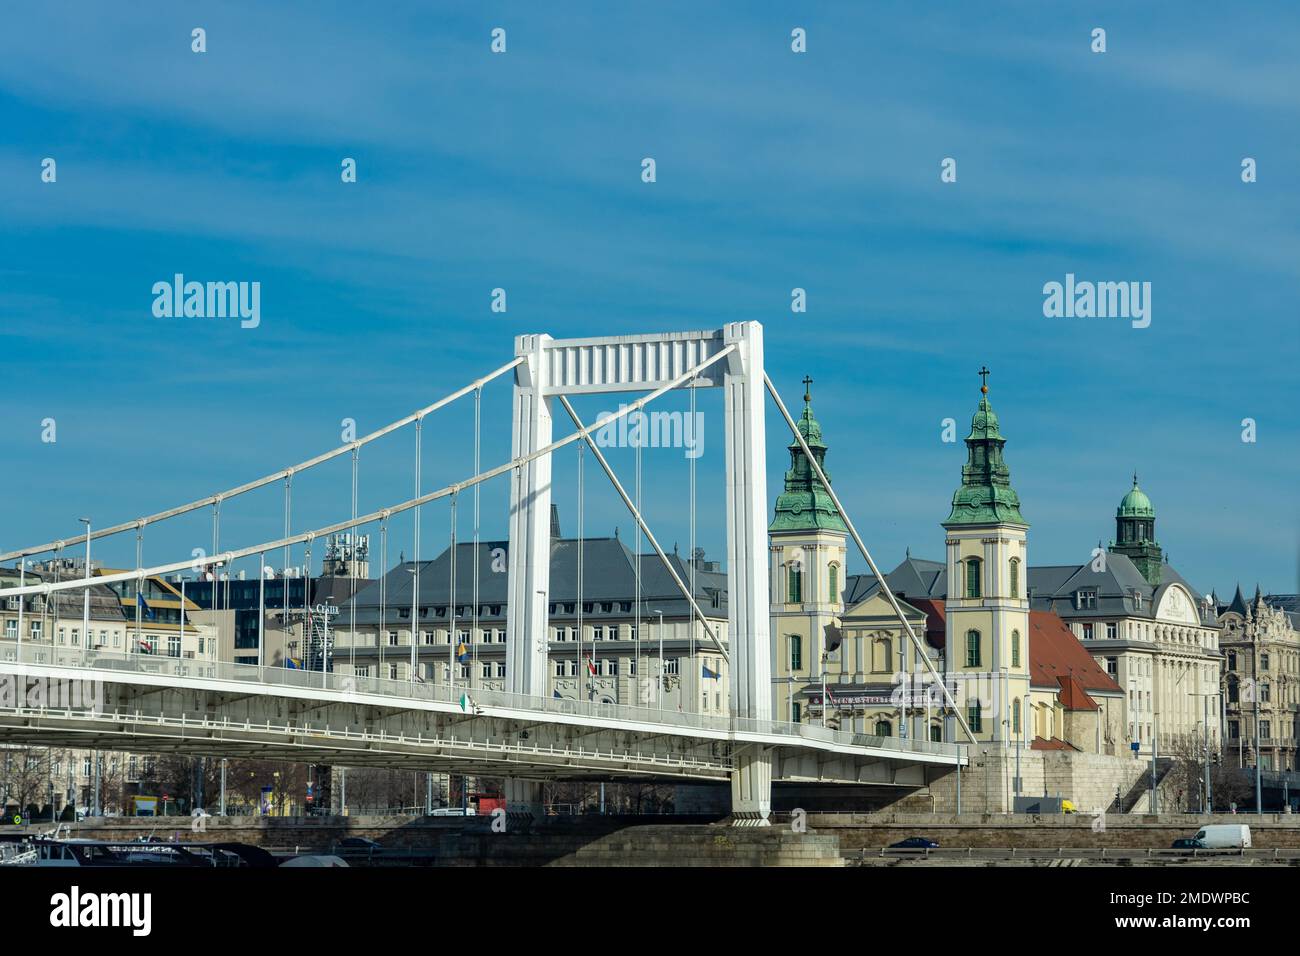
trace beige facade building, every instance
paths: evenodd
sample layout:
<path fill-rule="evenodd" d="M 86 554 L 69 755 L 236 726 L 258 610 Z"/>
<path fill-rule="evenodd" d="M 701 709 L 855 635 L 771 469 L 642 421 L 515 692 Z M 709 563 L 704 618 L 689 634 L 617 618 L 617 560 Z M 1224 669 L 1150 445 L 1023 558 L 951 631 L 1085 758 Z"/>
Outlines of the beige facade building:
<path fill-rule="evenodd" d="M 1300 731 L 1300 635 L 1298 615 L 1270 605 L 1257 587 L 1253 600 L 1245 601 L 1239 587 L 1233 599 L 1219 614 L 1220 645 L 1225 657 L 1223 688 L 1225 696 L 1226 756 L 1236 758 L 1239 766 L 1254 766 L 1257 758 L 1261 769 L 1271 771 L 1296 771 Z"/>

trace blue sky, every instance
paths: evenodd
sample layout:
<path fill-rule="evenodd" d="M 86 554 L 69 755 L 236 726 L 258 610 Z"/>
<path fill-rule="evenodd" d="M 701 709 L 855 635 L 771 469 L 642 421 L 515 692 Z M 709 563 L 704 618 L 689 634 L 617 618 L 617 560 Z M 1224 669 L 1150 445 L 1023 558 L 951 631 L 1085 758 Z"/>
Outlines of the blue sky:
<path fill-rule="evenodd" d="M 985 363 L 1037 564 L 1077 562 L 1113 534 L 1113 512 L 1135 468 L 1157 507 L 1159 540 L 1197 588 L 1297 590 L 1300 216 L 1300 15 L 1291 4 L 924 4 L 402 4 L 31 4 L 5 11 L 0 43 L 0 319 L 7 390 L 0 434 L 9 467 L 0 517 L 0 550 L 76 534 L 80 514 L 107 525 L 232 486 L 335 445 L 345 416 L 364 433 L 509 360 L 514 335 L 542 330 L 558 337 L 716 327 L 741 318 L 763 321 L 770 374 L 793 403 L 810 373 L 836 486 L 881 563 L 942 554 L 942 529 L 965 449 L 940 440 L 942 419 L 957 418 L 964 437 Z M 178 272 L 194 279 L 260 281 L 262 325 L 246 331 L 230 320 L 154 318 L 150 288 Z M 1042 286 L 1070 272 L 1082 279 L 1152 283 L 1152 324 L 1042 316 Z M 678 451 L 646 451 L 644 506 L 663 541 L 687 545 L 686 462 Z M 466 401 L 431 419 L 425 435 L 424 488 L 470 474 L 471 408 Z M 701 398 L 708 420 L 699 472 L 699 543 L 716 556 L 723 550 L 720 395 Z M 360 487 L 363 513 L 411 494 L 410 432 L 365 450 Z M 349 511 L 349 474 L 343 461 L 296 484 L 295 528 L 326 524 Z M 222 545 L 250 544 L 280 533 L 279 491 L 273 489 L 225 506 Z M 178 559 L 211 542 L 207 514 L 150 529 L 145 560 Z M 584 514 L 587 534 L 629 533 L 631 520 L 592 469 Z M 484 393 L 484 464 L 509 455 L 509 389 L 502 383 Z M 483 490 L 483 536 L 505 535 L 505 486 Z M 564 531 L 574 532 L 573 449 L 556 466 Z M 789 434 L 770 416 L 770 498 L 777 494 Z M 446 507 L 425 509 L 425 552 L 447 540 Z M 107 561 L 130 563 L 132 540 L 102 546 Z M 390 559 L 410 547 L 410 527 L 394 522 Z M 489 53 L 489 31 L 507 29 L 508 53 Z M 358 160 L 358 183 L 340 183 L 341 158 Z M 791 288 L 807 289 L 808 313 L 790 313 Z M 492 288 L 507 289 L 509 313 L 488 310 Z M 942 158 L 958 160 L 958 182 L 939 182 Z M 1240 161 L 1256 158 L 1260 181 L 1242 184 Z M 793 27 L 808 30 L 808 53 L 790 52 Z M 58 183 L 40 182 L 40 161 L 57 159 Z M 1090 30 L 1107 29 L 1107 53 L 1090 52 Z M 190 52 L 194 26 L 207 29 L 208 53 Z M 640 182 L 644 156 L 656 158 L 658 182 Z M 40 441 L 44 418 L 58 421 L 58 442 Z M 614 464 L 632 485 L 632 455 L 617 453 Z M 1258 421 L 1258 442 L 1240 441 L 1245 417 Z M 615 403 L 582 403 L 588 418 Z"/>

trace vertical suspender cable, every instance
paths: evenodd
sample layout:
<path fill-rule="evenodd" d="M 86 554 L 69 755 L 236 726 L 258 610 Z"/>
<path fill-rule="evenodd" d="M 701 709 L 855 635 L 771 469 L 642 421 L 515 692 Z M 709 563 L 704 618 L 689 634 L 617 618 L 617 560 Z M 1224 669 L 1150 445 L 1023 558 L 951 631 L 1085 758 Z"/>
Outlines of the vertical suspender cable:
<path fill-rule="evenodd" d="M 357 557 L 359 532 L 355 525 L 358 507 L 358 464 L 359 446 L 354 446 L 352 453 L 351 496 L 351 515 L 354 525 L 349 532 L 351 543 L 349 554 L 350 589 L 349 664 L 351 672 L 355 675 L 356 621 L 356 606 L 355 606 L 357 570 Z"/>
<path fill-rule="evenodd" d="M 578 443 L 577 448 L 577 606 L 577 664 L 579 671 L 579 689 L 582 685 L 583 669 L 582 649 L 583 645 L 584 553 L 585 549 L 584 534 L 584 443 Z M 587 673 L 588 700 L 594 699 L 594 676 Z M 593 641 L 591 656 L 594 662 L 595 645 Z"/>
<path fill-rule="evenodd" d="M 646 687 L 641 670 L 640 650 L 641 628 L 641 535 L 640 524 L 636 526 L 634 561 L 635 595 L 634 610 L 634 668 L 637 678 L 637 687 Z M 638 426 L 633 433 L 637 436 L 635 448 L 635 491 L 637 512 L 642 513 L 642 456 L 641 445 L 645 427 L 644 412 L 638 412 Z M 639 693 L 635 705 L 643 702 Z"/>
<path fill-rule="evenodd" d="M 480 496 L 480 486 L 476 483 L 473 489 L 473 548 L 471 630 L 472 666 L 475 670 L 478 666 L 477 648 L 481 636 L 479 632 L 479 572 Z M 474 417 L 474 475 L 480 472 L 480 441 L 481 387 L 475 390 Z"/>
<path fill-rule="evenodd" d="M 696 389 L 692 381 L 689 391 L 689 418 L 692 439 L 695 443 L 695 447 L 688 450 L 689 474 L 689 525 L 688 564 L 689 588 L 692 596 L 697 598 L 696 561 L 695 555 L 696 543 L 696 460 L 699 451 L 700 433 L 696 416 Z M 697 623 L 692 615 L 690 623 L 690 657 L 695 673 L 693 680 L 697 688 L 703 687 L 703 666 L 696 658 L 696 633 Z M 696 692 L 692 711 L 701 703 L 701 694 Z"/>
<path fill-rule="evenodd" d="M 284 549 L 281 577 L 283 600 L 283 616 L 281 622 L 281 630 L 283 634 L 287 634 L 288 626 L 289 595 L 288 576 L 288 571 L 291 558 L 291 545 L 286 545 Z M 291 533 L 292 485 L 292 471 L 285 478 L 284 532 L 286 539 Z"/>
<path fill-rule="evenodd" d="M 414 681 L 416 677 L 417 665 L 417 641 L 419 598 L 420 525 L 421 509 L 417 504 L 413 512 L 413 559 L 411 572 L 412 594 L 411 629 L 411 652 L 409 680 Z M 415 421 L 415 498 L 421 496 L 421 475 L 422 455 L 421 450 L 423 417 Z"/>
<path fill-rule="evenodd" d="M 387 641 L 386 623 L 387 543 L 387 517 L 383 517 L 380 523 L 381 553 L 380 576 L 380 596 L 379 627 L 377 633 L 377 638 L 379 665 L 379 672 L 377 676 L 383 679 L 387 679 L 387 673 L 384 668 L 384 648 Z"/>
<path fill-rule="evenodd" d="M 136 606 L 135 610 L 136 638 L 134 645 L 127 654 L 138 653 L 142 639 L 142 593 L 145 583 L 144 576 L 137 574 L 136 585 Z M 136 546 L 136 561 L 137 573 L 143 568 L 142 552 L 143 542 L 143 522 L 137 525 Z"/>
<path fill-rule="evenodd" d="M 455 632 L 457 616 L 456 595 L 456 560 L 457 538 L 457 502 L 458 492 L 453 491 L 450 498 L 450 537 L 449 560 L 449 602 L 448 606 L 449 620 L 449 635 L 451 639 L 453 667 L 459 657 L 457 637 Z M 468 679 L 466 683 L 467 689 L 470 685 Z"/>
<path fill-rule="evenodd" d="M 260 670 L 265 667 L 264 636 L 265 601 L 265 582 L 266 578 L 265 567 L 265 552 L 260 552 L 259 557 L 259 590 L 258 623 L 258 656 L 259 678 L 263 677 Z"/>

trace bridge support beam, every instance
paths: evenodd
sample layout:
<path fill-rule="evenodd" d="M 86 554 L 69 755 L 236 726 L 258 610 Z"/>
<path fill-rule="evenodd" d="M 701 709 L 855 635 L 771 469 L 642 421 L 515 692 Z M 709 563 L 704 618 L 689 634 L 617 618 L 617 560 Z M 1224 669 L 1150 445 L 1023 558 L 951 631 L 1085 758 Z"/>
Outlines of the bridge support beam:
<path fill-rule="evenodd" d="M 732 713 L 738 718 L 761 722 L 771 721 L 773 690 L 771 678 L 773 648 L 769 636 L 769 591 L 766 557 L 768 553 L 763 354 L 762 326 L 755 322 L 729 324 L 724 330 L 725 343 L 738 346 L 729 358 L 724 382 L 729 601 L 728 606 L 728 633 L 731 650 L 730 685 Z M 767 825 L 771 804 L 771 755 L 757 746 L 739 752 L 732 780 L 733 820 L 738 825 Z"/>
<path fill-rule="evenodd" d="M 551 457 L 547 454 L 515 469 L 511 484 L 509 522 L 509 596 L 506 649 L 508 689 L 513 693 L 546 697 L 548 690 L 548 611 L 550 560 Z M 516 355 L 527 360 L 516 368 L 514 392 L 512 455 L 517 458 L 530 454 L 552 442 L 551 399 L 545 396 L 546 374 L 545 350 L 552 337 L 545 335 L 526 335 L 516 338 Z"/>

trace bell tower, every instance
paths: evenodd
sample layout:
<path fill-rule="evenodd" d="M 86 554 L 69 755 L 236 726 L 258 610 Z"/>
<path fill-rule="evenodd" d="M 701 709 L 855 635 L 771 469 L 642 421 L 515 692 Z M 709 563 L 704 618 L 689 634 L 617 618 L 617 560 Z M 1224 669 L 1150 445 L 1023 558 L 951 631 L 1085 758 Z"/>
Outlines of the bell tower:
<path fill-rule="evenodd" d="M 799 691 L 809 684 L 821 681 L 825 627 L 843 612 L 847 528 L 821 482 L 815 474 L 797 440 L 787 447 L 792 458 L 769 530 L 769 574 L 773 649 L 774 719 L 807 722 L 808 715 Z M 804 407 L 796 425 L 823 471 L 827 446 L 811 406 L 812 378 L 804 377 Z"/>
<path fill-rule="evenodd" d="M 966 443 L 968 459 L 962 470 L 962 483 L 953 496 L 951 512 L 945 523 L 947 576 L 945 661 L 949 686 L 955 686 L 963 715 L 979 740 L 1004 743 L 1032 737 L 1024 721 L 1030 694 L 1029 667 L 1029 604 L 1027 596 L 1027 523 L 1021 515 L 1019 497 L 1011 486 L 1009 470 L 1002 455 L 1006 440 L 999 431 L 999 421 L 988 400 L 987 368 L 981 368 L 981 396 Z"/>

